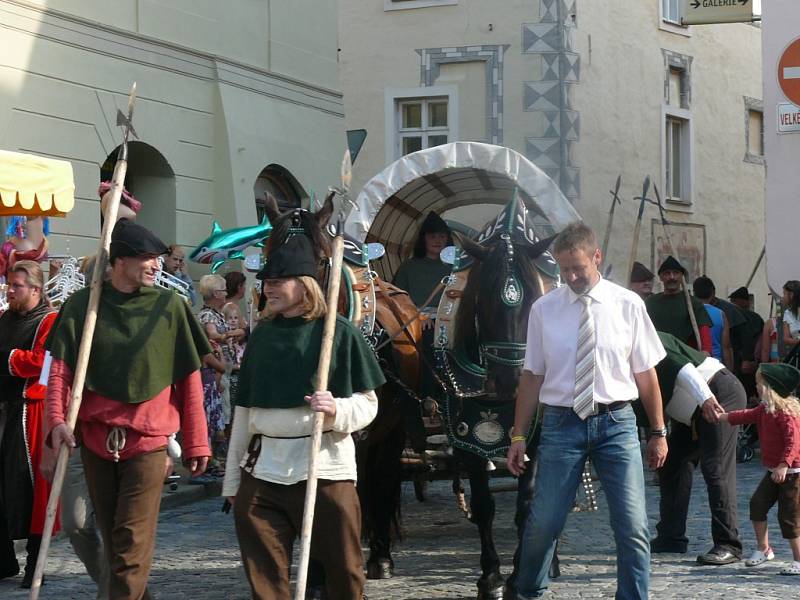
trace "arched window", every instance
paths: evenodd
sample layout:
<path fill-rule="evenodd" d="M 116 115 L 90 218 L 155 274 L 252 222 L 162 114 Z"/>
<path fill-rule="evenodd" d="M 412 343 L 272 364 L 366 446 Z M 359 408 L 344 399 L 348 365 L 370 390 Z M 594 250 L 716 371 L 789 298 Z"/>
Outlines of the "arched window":
<path fill-rule="evenodd" d="M 255 204 L 259 223 L 264 216 L 264 204 L 265 192 L 270 192 L 276 199 L 281 210 L 282 211 L 300 207 L 302 202 L 307 196 L 302 187 L 288 170 L 276 164 L 272 164 L 263 169 L 255 182 L 254 186 Z"/>

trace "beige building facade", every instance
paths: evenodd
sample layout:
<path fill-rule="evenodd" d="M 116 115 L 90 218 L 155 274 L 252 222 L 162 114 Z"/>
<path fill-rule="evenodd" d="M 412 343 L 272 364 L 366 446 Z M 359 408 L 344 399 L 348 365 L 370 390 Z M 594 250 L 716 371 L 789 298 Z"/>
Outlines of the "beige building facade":
<path fill-rule="evenodd" d="M 126 185 L 144 206 L 138 219 L 166 241 L 192 247 L 207 237 L 215 219 L 225 228 L 257 224 L 256 197 L 269 188 L 286 204 L 307 203 L 312 193 L 321 198 L 329 185 L 337 183 L 345 141 L 342 98 L 337 69 L 337 3 L 312 0 L 242 0 L 230 3 L 210 0 L 0 0 L 0 148 L 70 160 L 76 180 L 76 207 L 65 219 L 51 219 L 50 252 L 80 256 L 96 251 L 99 223 L 98 183 L 109 176 L 121 132 L 115 125 L 116 110 L 125 106 L 132 81 L 139 86 L 133 124 L 140 139 L 132 144 Z M 209 270 L 197 264 L 190 269 L 195 277 Z"/>
<path fill-rule="evenodd" d="M 386 166 L 410 151 L 455 141 L 480 141 L 514 148 L 549 174 L 582 216 L 603 237 L 616 176 L 622 175 L 621 204 L 617 209 L 606 260 L 614 280 L 624 282 L 630 256 L 634 225 L 644 178 L 649 175 L 665 201 L 675 252 L 695 276 L 705 273 L 714 278 L 720 296 L 745 283 L 764 245 L 764 172 L 762 126 L 761 30 L 751 23 L 680 27 L 679 0 L 646 0 L 631 2 L 576 0 L 370 0 L 340 0 L 340 66 L 347 129 L 367 129 L 368 136 L 354 168 L 354 187 L 356 191 Z M 668 250 L 655 205 L 646 205 L 636 259 L 654 268 Z M 447 212 L 446 216 L 476 227 L 496 213 L 497 207 L 476 206 Z M 763 264 L 750 287 L 762 312 L 769 308 Z"/>

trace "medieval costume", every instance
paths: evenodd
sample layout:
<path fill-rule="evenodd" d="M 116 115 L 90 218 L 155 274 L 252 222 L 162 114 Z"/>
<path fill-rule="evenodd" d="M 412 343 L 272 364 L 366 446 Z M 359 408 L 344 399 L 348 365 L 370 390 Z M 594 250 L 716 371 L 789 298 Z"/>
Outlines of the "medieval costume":
<path fill-rule="evenodd" d="M 421 308 L 426 308 L 423 304 L 443 278 L 450 274 L 452 267 L 441 261 L 438 257 L 430 257 L 426 255 L 426 234 L 444 233 L 448 236 L 447 246 L 452 244 L 451 232 L 445 221 L 434 212 L 430 212 L 422 224 L 414 250 L 414 255 L 402 264 L 396 272 L 393 283 L 402 289 L 408 292 L 414 304 Z M 438 306 L 441 293 L 431 300 L 428 306 L 433 307 Z"/>
<path fill-rule="evenodd" d="M 652 551 L 685 553 L 687 549 L 686 524 L 694 471 L 699 461 L 708 492 L 713 547 L 711 551 L 698 557 L 698 563 L 717 565 L 737 561 L 743 551 L 738 531 L 736 500 L 736 454 L 738 429 L 725 423 L 710 423 L 700 415 L 700 407 L 713 396 L 726 411 L 744 409 L 747 395 L 738 380 L 721 362 L 690 347 L 671 335 L 659 332 L 659 336 L 668 355 L 655 367 L 666 413 L 672 417 L 671 429 L 668 441 L 669 452 L 664 466 L 658 471 L 660 490 L 660 518 L 657 528 L 658 534 L 651 544 Z"/>
<path fill-rule="evenodd" d="M 703 303 L 694 297 L 690 297 L 691 302 L 701 339 L 700 341 L 695 340 L 692 326 L 687 307 L 686 298 L 683 293 L 673 293 L 669 294 L 662 292 L 651 296 L 645 300 L 648 313 L 654 325 L 658 331 L 672 334 L 680 341 L 710 354 L 712 350 L 711 329 L 712 323 Z M 670 255 L 658 269 L 658 274 L 668 270 L 682 271 L 684 278 L 687 273 L 685 268 Z"/>
<path fill-rule="evenodd" d="M 185 302 L 171 291 L 144 286 L 131 293 L 118 290 L 111 282 L 104 282 L 76 431 L 80 444 L 86 479 L 110 568 L 109 599 L 148 599 L 147 584 L 155 542 L 156 528 L 165 468 L 168 436 L 181 429 L 185 461 L 209 456 L 200 374 L 201 356 L 210 351 L 206 336 Z M 47 345 L 52 357 L 47 393 L 48 438 L 54 428 L 64 423 L 89 297 L 89 288 L 77 292 L 63 305 Z M 162 242 L 146 229 L 124 219 L 117 222 L 112 235 L 111 264 L 120 257 L 156 256 L 167 250 Z"/>
<path fill-rule="evenodd" d="M 290 598 L 289 575 L 293 541 L 301 530 L 314 413 L 304 398 L 313 393 L 323 327 L 323 318 L 307 320 L 306 315 L 287 318 L 280 314 L 261 322 L 251 334 L 242 364 L 222 495 L 235 498 L 234 509 L 237 536 L 253 599 L 285 600 Z M 318 484 L 311 550 L 311 559 L 324 565 L 327 595 L 332 600 L 361 600 L 364 583 L 363 564 L 360 541 L 360 506 L 355 487 L 356 473 L 355 448 L 351 433 L 367 426 L 377 414 L 377 399 L 374 390 L 385 382 L 375 357 L 360 332 L 347 320 L 337 316 L 328 387 L 335 400 L 335 418 L 326 414 L 317 466 Z M 274 280 L 283 278 L 316 276 L 317 263 L 306 235 L 294 235 L 271 253 L 258 278 Z"/>
<path fill-rule="evenodd" d="M 629 281 L 629 288 L 645 300 L 652 295 L 652 288 L 655 275 L 646 267 L 642 263 L 635 261 L 631 270 Z"/>
<path fill-rule="evenodd" d="M 43 423 L 45 388 L 38 381 L 45 355 L 44 345 L 56 316 L 55 312 L 43 301 L 25 315 L 9 309 L 0 318 L 0 408 L 5 414 L 5 421 L 0 436 L 0 546 L 0 578 L 16 575 L 19 569 L 14 550 L 13 540 L 28 539 L 24 584 L 32 579 L 41 540 L 50 488 L 39 468 L 43 449 Z"/>

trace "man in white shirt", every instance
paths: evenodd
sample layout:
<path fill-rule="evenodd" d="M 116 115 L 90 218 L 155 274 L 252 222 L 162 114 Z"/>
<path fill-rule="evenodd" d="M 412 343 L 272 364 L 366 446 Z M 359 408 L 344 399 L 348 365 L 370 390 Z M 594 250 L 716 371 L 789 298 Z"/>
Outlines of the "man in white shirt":
<path fill-rule="evenodd" d="M 736 500 L 736 458 L 738 427 L 718 422 L 717 414 L 745 408 L 747 395 L 739 380 L 718 360 L 688 346 L 669 334 L 658 332 L 667 355 L 656 367 L 660 389 L 665 402 L 667 415 L 673 420 L 668 441 L 669 455 L 662 469 L 658 471 L 660 491 L 660 518 L 656 528 L 659 535 L 651 541 L 651 553 L 687 553 L 686 524 L 694 472 L 698 462 L 707 488 L 713 544 L 711 550 L 697 557 L 698 564 L 723 565 L 739 561 L 742 551 L 742 544 L 739 536 Z"/>
<path fill-rule="evenodd" d="M 520 573 L 516 583 L 519 600 L 542 596 L 547 587 L 549 569 L 555 545 L 573 503 L 586 459 L 591 458 L 607 498 L 617 545 L 618 599 L 643 599 L 648 597 L 650 561 L 649 533 L 645 502 L 643 470 L 636 421 L 630 401 L 640 398 L 653 427 L 647 449 L 648 464 L 653 470 L 662 466 L 667 454 L 661 398 L 654 366 L 666 355 L 639 295 L 601 278 L 598 268 L 602 258 L 594 232 L 581 222 L 569 226 L 555 239 L 554 254 L 566 285 L 535 301 L 529 317 L 526 359 L 517 394 L 514 434 L 508 456 L 509 469 L 517 476 L 524 470 L 525 436 L 541 403 L 543 407 L 534 496 L 521 541 Z"/>

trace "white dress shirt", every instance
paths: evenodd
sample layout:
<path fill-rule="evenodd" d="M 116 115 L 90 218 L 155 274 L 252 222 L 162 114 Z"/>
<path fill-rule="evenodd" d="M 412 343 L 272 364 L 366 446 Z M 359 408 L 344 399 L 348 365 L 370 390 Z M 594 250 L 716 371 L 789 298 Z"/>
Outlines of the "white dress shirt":
<path fill-rule="evenodd" d="M 666 354 L 641 298 L 635 293 L 601 278 L 588 294 L 592 299 L 590 306 L 594 320 L 596 336 L 595 353 L 594 399 L 596 403 L 606 404 L 618 401 L 629 401 L 638 397 L 638 391 L 633 374 L 649 370 L 664 358 Z M 538 299 L 532 306 L 529 318 L 524 369 L 544 377 L 539 398 L 542 403 L 553 406 L 572 407 L 574 401 L 575 373 L 578 332 L 582 307 L 578 296 L 566 285 Z"/>
<path fill-rule="evenodd" d="M 708 383 L 715 375 L 725 367 L 720 361 L 712 357 L 708 357 L 697 367 L 690 363 L 683 366 L 677 375 L 671 399 L 663 398 L 667 414 L 672 418 L 689 426 L 692 417 L 697 407 L 702 407 L 706 400 L 713 396 Z"/>

